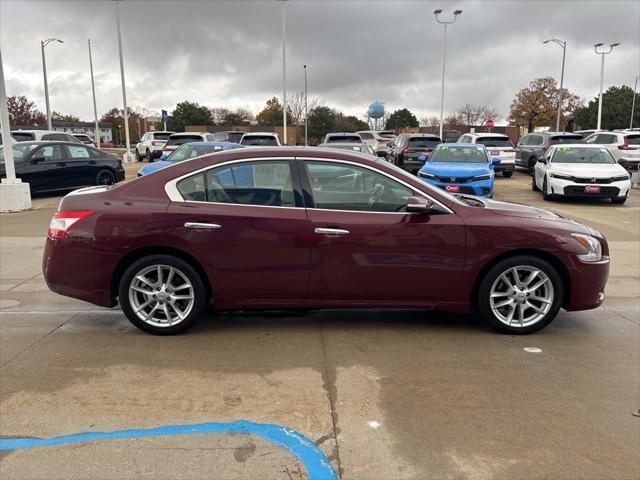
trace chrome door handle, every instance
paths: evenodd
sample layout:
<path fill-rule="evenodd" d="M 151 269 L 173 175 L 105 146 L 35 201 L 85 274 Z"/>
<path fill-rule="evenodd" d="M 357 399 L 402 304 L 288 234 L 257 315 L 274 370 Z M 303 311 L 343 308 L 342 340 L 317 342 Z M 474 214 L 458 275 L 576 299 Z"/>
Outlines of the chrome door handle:
<path fill-rule="evenodd" d="M 315 228 L 315 233 L 329 236 L 333 236 L 337 237 L 347 235 L 350 233 L 349 231 L 344 229 L 328 228 Z"/>
<path fill-rule="evenodd" d="M 217 229 L 221 228 L 221 225 L 217 224 L 208 223 L 194 222 L 186 222 L 184 225 L 185 228 L 189 229 L 204 230 L 208 230 Z"/>

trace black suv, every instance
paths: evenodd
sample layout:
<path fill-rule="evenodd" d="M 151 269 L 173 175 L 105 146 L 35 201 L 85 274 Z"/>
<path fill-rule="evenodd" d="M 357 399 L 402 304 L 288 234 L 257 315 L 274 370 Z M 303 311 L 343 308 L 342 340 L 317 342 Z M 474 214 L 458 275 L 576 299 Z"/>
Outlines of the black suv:
<path fill-rule="evenodd" d="M 443 143 L 438 135 L 431 134 L 400 134 L 396 139 L 389 144 L 389 149 L 387 155 L 387 160 L 409 172 L 416 174 L 425 163 L 417 159 L 421 156 L 428 157 L 438 144 Z"/>
<path fill-rule="evenodd" d="M 526 135 L 517 142 L 516 153 L 515 165 L 527 168 L 531 175 L 538 158 L 543 158 L 549 147 L 555 144 L 567 143 L 574 144 L 582 144 L 586 142 L 582 135 L 569 132 L 539 132 Z"/>

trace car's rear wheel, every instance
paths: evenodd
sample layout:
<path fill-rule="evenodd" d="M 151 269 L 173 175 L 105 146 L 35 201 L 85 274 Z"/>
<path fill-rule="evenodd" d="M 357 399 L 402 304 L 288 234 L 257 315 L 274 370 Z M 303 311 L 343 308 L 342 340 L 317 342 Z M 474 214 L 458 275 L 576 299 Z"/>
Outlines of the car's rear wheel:
<path fill-rule="evenodd" d="M 112 185 L 116 183 L 115 175 L 109 170 L 103 169 L 98 172 L 96 176 L 96 185 Z"/>
<path fill-rule="evenodd" d="M 502 173 L 503 177 L 507 178 L 511 178 L 513 175 L 513 171 L 503 171 Z"/>
<path fill-rule="evenodd" d="M 119 287 L 119 302 L 123 311 L 132 324 L 146 332 L 158 335 L 172 335 L 182 333 L 195 324 L 204 311 L 207 301 L 207 295 L 203 280 L 195 269 L 185 261 L 169 255 L 151 255 L 134 262 L 125 272 L 121 279 Z"/>
<path fill-rule="evenodd" d="M 508 258 L 498 263 L 487 272 L 479 286 L 477 303 L 480 315 L 484 322 L 497 331 L 508 334 L 526 334 L 535 332 L 547 326 L 556 316 L 561 306 L 564 295 L 562 280 L 556 269 L 549 262 L 533 256 L 524 255 Z"/>
<path fill-rule="evenodd" d="M 141 157 L 139 152 L 137 148 L 135 154 L 136 157 L 136 160 L 137 162 L 141 162 L 142 161 L 142 157 Z"/>
<path fill-rule="evenodd" d="M 611 200 L 613 204 L 624 204 L 626 201 L 627 197 L 618 197 L 616 198 L 612 198 Z"/>
<path fill-rule="evenodd" d="M 147 148 L 146 155 L 147 160 L 149 163 L 153 161 L 152 155 L 150 151 Z"/>

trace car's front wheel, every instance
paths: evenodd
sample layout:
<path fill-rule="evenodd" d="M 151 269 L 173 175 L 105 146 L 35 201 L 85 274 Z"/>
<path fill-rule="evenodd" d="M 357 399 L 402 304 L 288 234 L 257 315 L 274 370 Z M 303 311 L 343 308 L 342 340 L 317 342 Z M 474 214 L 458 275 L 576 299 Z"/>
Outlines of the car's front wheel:
<path fill-rule="evenodd" d="M 124 313 L 135 326 L 146 332 L 158 335 L 170 335 L 182 333 L 195 324 L 204 311 L 207 303 L 207 294 L 202 278 L 190 264 L 178 258 L 168 255 L 150 255 L 135 262 L 124 272 L 119 285 L 119 302 Z"/>
<path fill-rule="evenodd" d="M 502 174 L 504 178 L 511 178 L 513 175 L 513 171 L 511 170 L 507 171 L 503 171 Z"/>
<path fill-rule="evenodd" d="M 526 334 L 535 332 L 547 326 L 556 316 L 561 306 L 564 295 L 562 280 L 556 269 L 545 260 L 533 256 L 525 255 L 508 258 L 497 263 L 486 274 L 479 285 L 477 304 L 482 320 L 495 330 L 507 334 Z"/>

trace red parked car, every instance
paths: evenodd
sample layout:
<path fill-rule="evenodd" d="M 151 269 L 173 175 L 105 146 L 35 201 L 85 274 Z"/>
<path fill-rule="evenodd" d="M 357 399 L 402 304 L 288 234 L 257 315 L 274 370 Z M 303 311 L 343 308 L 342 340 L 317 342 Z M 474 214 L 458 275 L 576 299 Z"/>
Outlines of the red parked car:
<path fill-rule="evenodd" d="M 119 303 L 131 323 L 153 334 L 174 334 L 187 330 L 209 308 L 216 310 L 280 308 L 418 308 L 460 313 L 476 310 L 487 324 L 504 333 L 533 333 L 551 322 L 561 307 L 570 311 L 596 308 L 602 303 L 609 268 L 608 245 L 603 235 L 587 226 L 540 209 L 463 195 L 455 196 L 429 186 L 399 168 L 370 156 L 334 149 L 271 147 L 227 151 L 187 161 L 120 185 L 82 189 L 65 196 L 50 224 L 43 261 L 44 275 L 50 290 L 109 308 Z"/>

